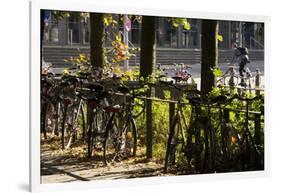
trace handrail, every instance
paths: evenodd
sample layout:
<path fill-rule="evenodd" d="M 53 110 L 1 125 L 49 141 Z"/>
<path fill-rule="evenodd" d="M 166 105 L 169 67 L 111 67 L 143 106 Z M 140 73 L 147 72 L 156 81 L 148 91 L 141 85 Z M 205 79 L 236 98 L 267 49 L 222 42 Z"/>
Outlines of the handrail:
<path fill-rule="evenodd" d="M 136 98 L 144 100 L 148 100 L 152 101 L 157 102 L 171 103 L 181 105 L 192 105 L 188 102 L 179 102 L 178 100 L 166 99 L 161 99 L 156 97 L 138 96 L 134 98 Z M 236 109 L 228 107 L 223 107 L 213 106 L 209 106 L 213 109 L 217 109 L 219 108 L 231 111 L 236 112 L 246 113 L 247 111 L 243 109 Z M 131 95 L 127 94 L 125 94 L 117 92 L 112 92 L 109 94 L 112 94 L 118 96 L 123 96 L 132 97 Z M 254 111 L 250 110 L 249 113 L 252 114 L 262 114 L 262 113 L 258 111 Z M 202 104 L 199 106 L 206 107 L 207 107 L 207 105 Z"/>
<path fill-rule="evenodd" d="M 250 41 L 251 43 L 253 41 L 259 45 L 263 50 L 264 46 L 263 44 L 262 44 L 257 40 L 253 37 L 250 37 Z M 250 47 L 252 48 L 252 44 L 250 43 Z"/>

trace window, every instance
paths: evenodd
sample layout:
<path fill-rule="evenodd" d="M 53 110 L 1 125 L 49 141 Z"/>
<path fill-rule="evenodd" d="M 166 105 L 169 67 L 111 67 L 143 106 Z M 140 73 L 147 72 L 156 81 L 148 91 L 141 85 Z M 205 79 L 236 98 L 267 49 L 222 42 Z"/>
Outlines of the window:
<path fill-rule="evenodd" d="M 51 11 L 46 11 L 45 9 L 44 14 L 44 30 L 43 41 L 46 43 L 58 43 L 59 41 L 59 35 L 58 22 L 53 16 Z"/>

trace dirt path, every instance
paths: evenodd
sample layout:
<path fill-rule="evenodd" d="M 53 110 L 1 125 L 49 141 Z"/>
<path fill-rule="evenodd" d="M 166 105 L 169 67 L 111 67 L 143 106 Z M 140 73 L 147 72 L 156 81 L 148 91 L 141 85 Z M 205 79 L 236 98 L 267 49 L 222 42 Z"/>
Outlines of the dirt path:
<path fill-rule="evenodd" d="M 107 166 L 103 166 L 102 157 L 98 155 L 93 157 L 92 159 L 86 158 L 85 153 L 85 145 L 80 144 L 67 150 L 62 151 L 60 148 L 59 140 L 54 138 L 41 143 L 41 183 L 57 183 L 77 181 L 86 181 L 104 179 L 110 180 L 115 179 L 133 178 L 137 177 L 158 176 L 164 175 L 163 172 L 163 165 L 152 161 L 147 161 L 140 150 L 136 158 L 132 158 L 119 162 L 112 163 Z"/>

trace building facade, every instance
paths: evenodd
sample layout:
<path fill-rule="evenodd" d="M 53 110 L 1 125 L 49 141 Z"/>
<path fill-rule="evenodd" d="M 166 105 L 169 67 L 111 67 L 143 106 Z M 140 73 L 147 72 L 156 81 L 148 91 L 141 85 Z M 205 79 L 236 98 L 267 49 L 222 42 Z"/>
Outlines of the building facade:
<path fill-rule="evenodd" d="M 53 16 L 51 11 L 45 21 L 43 41 L 43 47 L 47 48 L 47 50 L 62 48 L 89 48 L 90 32 L 89 18 L 85 17 L 77 17 L 74 12 L 68 16 L 58 20 Z M 157 17 L 157 24 L 156 28 L 157 34 L 157 50 L 165 50 L 165 52 L 159 52 L 158 55 L 161 61 L 162 54 L 171 55 L 176 52 L 191 53 L 186 55 L 188 57 L 192 56 L 193 51 L 200 54 L 201 42 L 201 19 L 188 19 L 191 27 L 189 31 L 180 26 L 176 28 L 172 25 L 169 18 L 161 17 Z M 264 24 L 262 23 L 231 21 L 219 21 L 219 35 L 222 35 L 223 40 L 219 42 L 219 53 L 223 53 L 218 57 L 225 58 L 230 57 L 222 55 L 231 51 L 232 42 L 237 42 L 241 45 L 246 47 L 253 53 L 255 53 L 258 60 L 264 59 L 260 56 L 261 52 L 263 56 L 264 34 Z M 132 15 L 131 20 L 131 30 L 128 32 L 129 46 L 140 47 L 141 25 Z M 109 48 L 116 35 L 123 31 L 123 25 L 119 23 L 114 27 L 110 26 L 106 28 L 105 41 L 105 46 Z M 47 61 L 54 62 L 51 57 L 46 54 L 45 59 Z M 174 59 L 166 63 L 179 62 L 178 60 Z M 117 18 L 117 14 L 113 17 Z M 228 59 L 223 59 L 224 61 Z"/>

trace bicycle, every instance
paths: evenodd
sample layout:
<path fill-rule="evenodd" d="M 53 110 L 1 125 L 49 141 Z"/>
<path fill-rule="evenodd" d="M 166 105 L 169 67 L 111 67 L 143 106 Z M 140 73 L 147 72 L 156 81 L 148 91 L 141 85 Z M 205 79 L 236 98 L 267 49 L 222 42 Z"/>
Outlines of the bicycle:
<path fill-rule="evenodd" d="M 47 138 L 47 132 L 46 125 L 48 125 L 48 114 L 47 112 L 49 111 L 52 100 L 52 96 L 51 95 L 54 85 L 52 78 L 52 74 L 42 74 L 41 79 L 41 133 L 43 133 L 45 141 Z"/>
<path fill-rule="evenodd" d="M 171 129 L 170 127 L 168 138 L 166 152 L 164 167 L 165 174 L 168 170 L 168 168 L 172 167 L 176 162 L 176 152 L 181 152 L 186 153 L 186 147 L 188 143 L 191 144 L 191 134 L 192 136 L 191 130 L 190 130 L 184 115 L 182 107 L 187 105 L 183 103 L 181 99 L 179 99 L 177 103 L 177 107 L 175 115 L 173 119 L 172 120 Z M 160 80 L 160 83 L 165 84 L 171 87 L 173 87 L 188 94 L 193 95 L 192 98 L 188 98 L 189 101 L 197 100 L 199 95 L 200 97 L 200 92 L 196 90 L 194 90 L 186 91 L 179 87 L 178 87 L 171 82 L 167 82 Z M 198 138 L 196 142 L 198 146 Z"/>
<path fill-rule="evenodd" d="M 85 135 L 84 141 L 85 140 L 87 144 L 87 158 L 91 158 L 94 153 L 95 148 L 97 147 L 100 141 L 101 141 L 105 131 L 104 129 L 104 125 L 106 122 L 105 115 L 103 111 L 103 105 L 107 105 L 109 104 L 108 99 L 108 94 L 105 90 L 104 92 L 104 88 L 101 84 L 97 83 L 89 83 L 82 86 L 84 87 L 78 90 L 78 95 L 85 103 L 87 107 L 87 119 L 86 117 L 87 123 L 87 129 L 83 132 L 83 136 Z"/>
<path fill-rule="evenodd" d="M 223 170 L 228 169 L 233 170 L 233 167 L 237 167 L 237 161 L 241 162 L 240 170 L 243 171 L 250 168 L 249 164 L 256 169 L 260 169 L 263 168 L 263 162 L 261 158 L 261 154 L 252 137 L 249 128 L 249 108 L 250 102 L 261 100 L 262 102 L 262 97 L 258 96 L 251 98 L 243 98 L 237 94 L 229 98 L 225 95 L 222 96 L 220 100 L 221 102 L 217 104 L 219 109 L 219 127 L 216 129 L 220 128 L 221 142 L 221 147 L 218 149 L 222 152 L 216 155 L 218 162 L 222 158 L 221 160 L 223 165 Z M 229 114 L 225 114 L 223 119 L 223 110 L 227 110 L 227 106 L 235 100 L 245 102 L 246 107 L 245 114 L 245 120 L 243 130 L 239 132 L 230 122 Z M 254 164 L 249 162 L 251 158 L 255 158 Z M 221 165 L 218 166 L 221 168 Z"/>
<path fill-rule="evenodd" d="M 176 151 L 184 153 L 186 157 L 187 161 L 187 169 L 191 169 L 191 162 L 194 156 L 195 161 L 195 165 L 196 171 L 200 171 L 201 173 L 211 171 L 209 172 L 214 172 L 216 169 L 215 158 L 217 154 L 216 150 L 218 146 L 218 143 L 216 137 L 216 132 L 214 128 L 211 123 L 210 110 L 214 105 L 221 102 L 225 100 L 225 97 L 219 96 L 211 100 L 208 99 L 207 101 L 202 100 L 200 91 L 184 91 L 190 96 L 185 96 L 191 106 L 192 110 L 191 111 L 190 125 L 188 126 L 185 120 L 185 116 L 183 115 L 180 101 L 178 102 L 178 106 L 176 114 L 173 120 L 172 126 L 169 132 L 169 134 L 166 152 L 164 171 L 166 173 L 169 167 L 175 164 L 175 153 Z M 202 114 L 201 106 L 207 108 L 205 117 Z M 187 137 L 184 137 L 184 129 L 186 132 Z M 177 150 L 177 147 L 182 144 L 181 148 Z M 181 136 L 181 140 L 179 140 L 179 131 Z M 200 161 L 203 155 L 203 163 Z M 181 126 L 184 125 L 185 129 Z M 181 120 L 183 123 L 182 125 Z"/>
<path fill-rule="evenodd" d="M 236 95 L 232 99 L 237 99 L 246 103 L 245 122 L 244 130 L 242 131 L 242 135 L 240 139 L 239 137 L 237 142 L 239 146 L 238 160 L 239 159 L 241 163 L 241 169 L 242 171 L 254 169 L 255 170 L 261 170 L 264 168 L 264 164 L 263 157 L 259 149 L 255 143 L 255 141 L 252 136 L 249 127 L 249 108 L 250 103 L 255 101 L 259 101 L 263 102 L 263 99 L 261 95 L 260 96 L 256 96 L 252 98 L 244 98 L 240 96 Z M 250 159 L 255 158 L 255 161 Z"/>
<path fill-rule="evenodd" d="M 119 93 L 112 93 L 110 94 L 121 95 L 123 99 L 121 106 L 110 106 L 104 109 L 106 112 L 110 113 L 110 117 L 107 123 L 105 131 L 105 138 L 103 146 L 104 146 L 104 164 L 106 165 L 115 161 L 120 161 L 123 159 L 130 157 L 135 157 L 137 148 L 137 130 L 136 123 L 135 119 L 141 115 L 144 111 L 144 103 L 142 106 L 142 110 L 136 114 L 134 112 L 134 107 L 136 106 L 135 101 L 136 97 L 141 95 L 135 92 L 136 88 L 130 88 L 126 86 L 121 86 L 117 89 Z"/>

